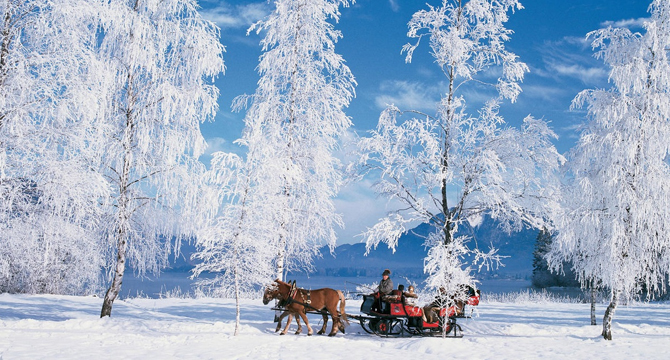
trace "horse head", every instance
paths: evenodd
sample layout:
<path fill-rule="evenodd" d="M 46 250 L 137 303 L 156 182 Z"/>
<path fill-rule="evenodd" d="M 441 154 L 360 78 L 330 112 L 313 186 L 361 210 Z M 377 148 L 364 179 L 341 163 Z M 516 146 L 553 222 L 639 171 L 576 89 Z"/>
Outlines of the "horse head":
<path fill-rule="evenodd" d="M 271 300 L 276 299 L 282 300 L 281 293 L 280 293 L 278 285 L 275 283 L 272 284 L 266 287 L 265 292 L 264 290 L 263 301 L 264 305 L 267 305 Z"/>

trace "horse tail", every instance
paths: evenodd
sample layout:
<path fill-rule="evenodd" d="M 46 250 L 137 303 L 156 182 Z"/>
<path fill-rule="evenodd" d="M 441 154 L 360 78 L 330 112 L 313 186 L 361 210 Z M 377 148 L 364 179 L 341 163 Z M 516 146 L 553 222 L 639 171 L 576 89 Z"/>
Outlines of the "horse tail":
<path fill-rule="evenodd" d="M 348 317 L 347 316 L 345 310 L 345 302 L 346 304 L 345 298 L 342 292 L 343 291 L 337 290 L 340 302 L 340 311 L 341 315 L 340 317 L 341 321 L 349 325 Z"/>

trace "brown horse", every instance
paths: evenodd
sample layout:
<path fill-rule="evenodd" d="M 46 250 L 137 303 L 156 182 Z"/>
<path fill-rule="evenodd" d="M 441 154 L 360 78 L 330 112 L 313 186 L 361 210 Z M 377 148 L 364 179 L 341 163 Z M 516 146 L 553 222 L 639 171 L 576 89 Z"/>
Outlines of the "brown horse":
<path fill-rule="evenodd" d="M 278 332 L 281 328 L 283 319 L 288 316 L 286 327 L 280 335 L 285 335 L 293 318 L 294 318 L 294 314 L 287 310 L 283 310 L 282 314 L 274 321 L 278 323 L 274 332 Z M 268 297 L 268 291 L 276 290 L 277 286 L 278 285 L 274 284 L 270 288 L 266 288 L 266 291 L 264 295 L 264 304 L 268 305 L 266 304 L 273 298 L 269 298 L 266 302 L 266 297 Z M 300 321 L 300 316 L 295 316 L 298 328 L 295 334 L 297 335 L 302 332 L 302 327 Z M 278 299 L 280 297 L 275 297 Z"/>
<path fill-rule="evenodd" d="M 298 321 L 299 330 L 295 333 L 300 334 L 301 330 L 298 316 L 300 316 L 308 328 L 308 335 L 312 336 L 313 332 L 306 315 L 306 311 L 311 311 L 320 312 L 324 320 L 322 328 L 317 334 L 324 334 L 326 330 L 328 319 L 327 314 L 330 313 L 333 323 L 329 336 L 335 336 L 338 330 L 344 332 L 344 323 L 348 324 L 347 317 L 345 311 L 345 301 L 344 296 L 341 291 L 328 288 L 313 290 L 308 290 L 296 288 L 278 279 L 270 287 L 266 288 L 263 298 L 263 303 L 267 305 L 272 299 L 277 299 L 284 303 L 289 317 L 285 328 L 281 334 L 283 335 L 287 332 L 293 315 Z M 338 314 L 337 307 L 338 301 L 340 304 L 340 313 Z M 286 315 L 286 311 L 280 318 L 279 328 L 281 325 L 281 319 Z"/>

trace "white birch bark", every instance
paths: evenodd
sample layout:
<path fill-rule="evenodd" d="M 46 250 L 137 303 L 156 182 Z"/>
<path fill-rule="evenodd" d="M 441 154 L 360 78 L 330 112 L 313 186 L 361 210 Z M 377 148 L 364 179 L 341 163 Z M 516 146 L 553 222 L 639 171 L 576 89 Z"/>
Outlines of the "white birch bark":
<path fill-rule="evenodd" d="M 198 186 L 204 167 L 198 160 L 206 145 L 199 128 L 200 121 L 212 119 L 217 109 L 218 90 L 211 81 L 224 70 L 222 55 L 223 48 L 218 39 L 218 29 L 199 15 L 195 0 L 111 0 L 106 5 L 100 37 L 99 54 L 106 62 L 109 71 L 107 117 L 101 125 L 105 130 L 100 145 L 105 150 L 98 171 L 107 177 L 113 189 L 112 206 L 108 206 L 105 233 L 109 245 L 111 284 L 104 301 L 101 316 L 110 316 L 114 299 L 118 296 L 126 267 L 131 266 L 141 275 L 147 272 L 158 273 L 165 266 L 171 253 L 178 253 L 181 239 L 192 234 L 199 215 L 195 211 L 200 191 Z"/>

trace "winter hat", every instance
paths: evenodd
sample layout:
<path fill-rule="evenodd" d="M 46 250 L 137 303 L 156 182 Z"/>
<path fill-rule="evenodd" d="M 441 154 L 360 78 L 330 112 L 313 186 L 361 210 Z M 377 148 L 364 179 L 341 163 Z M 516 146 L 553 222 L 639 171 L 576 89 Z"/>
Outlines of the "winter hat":
<path fill-rule="evenodd" d="M 382 276 L 386 275 L 389 276 L 391 275 L 391 271 L 389 269 L 385 269 L 383 272 Z"/>

